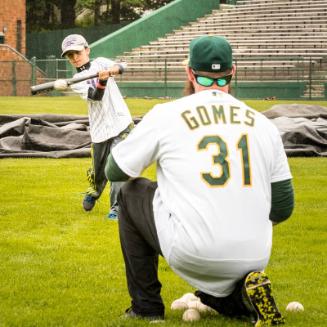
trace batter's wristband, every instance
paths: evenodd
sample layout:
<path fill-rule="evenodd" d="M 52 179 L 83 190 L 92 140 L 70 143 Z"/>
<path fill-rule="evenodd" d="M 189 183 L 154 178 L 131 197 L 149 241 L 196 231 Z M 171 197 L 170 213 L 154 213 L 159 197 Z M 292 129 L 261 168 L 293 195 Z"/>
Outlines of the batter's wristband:
<path fill-rule="evenodd" d="M 100 89 L 104 90 L 106 87 L 106 85 L 102 85 L 99 81 L 96 85 L 97 90 L 98 89 Z"/>
<path fill-rule="evenodd" d="M 106 86 L 108 80 L 106 78 L 105 80 L 99 79 L 98 81 L 102 86 Z"/>

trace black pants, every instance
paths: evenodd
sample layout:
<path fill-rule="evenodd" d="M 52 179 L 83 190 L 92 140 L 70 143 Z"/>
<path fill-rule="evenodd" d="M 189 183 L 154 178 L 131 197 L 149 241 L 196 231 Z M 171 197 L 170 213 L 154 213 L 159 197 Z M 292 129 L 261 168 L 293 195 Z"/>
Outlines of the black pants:
<path fill-rule="evenodd" d="M 245 317 L 252 318 L 253 314 L 253 310 L 248 306 L 247 307 L 245 297 L 243 294 L 243 286 L 245 279 L 244 278 L 238 282 L 233 292 L 229 296 L 225 297 L 218 298 L 200 291 L 196 291 L 195 295 L 200 298 L 201 302 L 212 308 L 222 315 L 232 318 L 236 318 L 240 319 Z"/>
<path fill-rule="evenodd" d="M 143 178 L 138 178 L 133 180 L 126 182 L 120 191 L 118 196 L 119 214 L 119 229 L 121 246 L 125 263 L 127 281 L 129 293 L 132 299 L 132 308 L 135 313 L 144 316 L 164 316 L 164 305 L 160 296 L 161 284 L 158 279 L 158 257 L 161 251 L 154 220 L 153 208 L 152 203 L 154 194 L 158 184 Z"/>
<path fill-rule="evenodd" d="M 105 169 L 106 161 L 112 149 L 120 140 L 119 135 L 118 137 L 110 139 L 101 143 L 92 143 L 92 167 L 88 170 L 88 174 L 90 183 L 90 192 L 93 197 L 97 199 L 100 197 L 107 183 L 107 179 L 105 175 Z M 115 207 L 117 200 L 118 193 L 121 187 L 125 183 L 121 182 L 110 182 L 110 198 L 111 208 Z"/>
<path fill-rule="evenodd" d="M 157 187 L 157 183 L 148 180 L 144 178 L 137 178 L 126 183 L 121 189 L 118 196 L 119 214 L 119 226 L 120 240 L 125 263 L 127 281 L 129 293 L 132 299 L 132 308 L 135 313 L 145 316 L 157 316 L 164 315 L 164 306 L 160 295 L 161 285 L 158 279 L 158 254 L 162 255 L 154 221 L 153 208 L 152 204 L 154 193 Z M 242 292 L 244 280 L 243 278 L 237 284 L 232 294 L 226 297 L 218 298 L 207 294 L 201 291 L 196 291 L 195 295 L 201 299 L 201 302 L 209 306 L 217 311 L 221 314 L 232 318 L 251 317 L 251 312 L 245 304 L 243 298 Z"/>
<path fill-rule="evenodd" d="M 107 159 L 110 153 L 115 146 L 124 139 L 125 139 L 133 127 L 135 125 L 131 124 L 123 131 L 118 135 L 103 142 L 99 143 L 92 143 L 91 146 L 92 166 L 88 169 L 87 174 L 90 186 L 87 193 L 96 199 L 100 197 L 108 181 L 105 175 L 105 167 Z M 124 182 L 110 182 L 110 203 L 112 209 L 116 210 L 118 193 Z"/>

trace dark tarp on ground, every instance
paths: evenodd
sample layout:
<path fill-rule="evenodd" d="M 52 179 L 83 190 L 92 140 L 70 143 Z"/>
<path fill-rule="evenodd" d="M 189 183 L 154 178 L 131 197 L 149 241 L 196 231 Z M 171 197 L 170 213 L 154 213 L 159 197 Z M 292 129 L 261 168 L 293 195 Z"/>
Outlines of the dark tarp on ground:
<path fill-rule="evenodd" d="M 89 157 L 91 140 L 89 134 L 89 122 L 87 116 L 72 116 L 43 114 L 45 115 L 0 115 L 0 158 L 11 157 L 31 157 L 66 158 Z M 267 117 L 277 126 L 281 134 L 286 152 L 288 156 L 320 156 L 327 157 L 327 108 L 319 106 L 291 104 L 293 105 L 277 105 L 262 113 Z M 136 124 L 141 118 L 137 118 L 133 120 Z"/>
<path fill-rule="evenodd" d="M 88 117 L 84 116 L 72 116 L 43 114 L 45 115 L 0 115 L 0 157 L 40 157 L 55 158 L 90 157 L 90 146 L 91 142 L 89 132 L 89 124 Z"/>
<path fill-rule="evenodd" d="M 286 153 L 288 157 L 292 157 L 299 156 L 303 157 L 308 156 L 314 156 L 327 157 L 327 108 L 325 107 L 315 105 L 285 104 L 280 105 L 275 105 L 263 113 L 268 118 L 276 125 L 281 135 Z"/>

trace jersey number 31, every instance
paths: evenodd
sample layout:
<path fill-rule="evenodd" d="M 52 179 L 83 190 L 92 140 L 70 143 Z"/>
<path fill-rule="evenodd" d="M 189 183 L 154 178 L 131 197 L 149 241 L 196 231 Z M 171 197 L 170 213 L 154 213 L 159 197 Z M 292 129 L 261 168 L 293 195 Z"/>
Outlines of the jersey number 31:
<path fill-rule="evenodd" d="M 224 186 L 230 178 L 230 164 L 228 158 L 228 148 L 227 144 L 220 136 L 216 135 L 203 137 L 198 146 L 198 150 L 206 150 L 209 145 L 215 145 L 218 149 L 218 153 L 212 157 L 214 165 L 217 165 L 221 166 L 221 175 L 217 177 L 218 176 L 214 176 L 209 172 L 204 172 L 200 174 L 208 184 L 212 186 Z M 241 154 L 240 160 L 242 161 L 243 186 L 251 186 L 251 176 L 250 161 L 248 147 L 248 135 L 244 133 L 240 138 L 236 145 L 236 147 L 240 150 Z"/>

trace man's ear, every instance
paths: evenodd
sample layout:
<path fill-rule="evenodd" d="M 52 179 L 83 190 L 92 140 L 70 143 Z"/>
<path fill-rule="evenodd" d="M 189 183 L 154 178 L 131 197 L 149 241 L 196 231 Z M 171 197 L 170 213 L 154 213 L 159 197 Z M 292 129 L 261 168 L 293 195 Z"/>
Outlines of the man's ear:
<path fill-rule="evenodd" d="M 192 83 L 195 79 L 192 69 L 188 66 L 186 68 L 186 72 L 188 77 L 188 81 L 189 79 Z"/>
<path fill-rule="evenodd" d="M 235 76 L 236 70 L 236 66 L 237 65 L 233 64 L 232 69 L 232 75 Z"/>
<path fill-rule="evenodd" d="M 85 48 L 86 54 L 89 55 L 90 55 L 90 48 Z"/>

